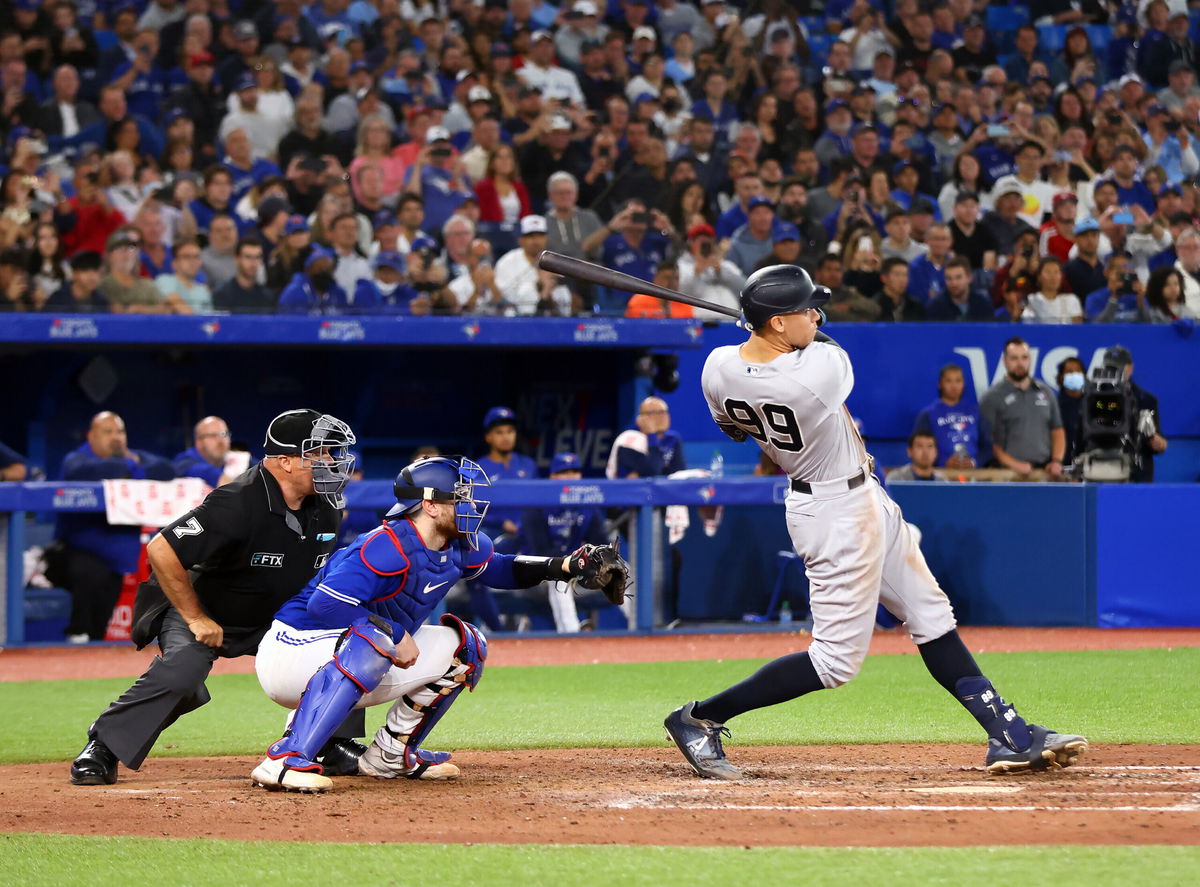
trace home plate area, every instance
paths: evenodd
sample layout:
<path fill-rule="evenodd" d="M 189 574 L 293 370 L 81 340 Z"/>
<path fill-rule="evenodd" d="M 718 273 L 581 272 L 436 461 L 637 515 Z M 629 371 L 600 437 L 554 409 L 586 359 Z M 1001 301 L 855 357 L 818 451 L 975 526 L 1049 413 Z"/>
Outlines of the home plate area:
<path fill-rule="evenodd" d="M 269 793 L 250 785 L 251 758 L 151 759 L 139 773 L 123 771 L 117 786 L 74 787 L 67 784 L 65 763 L 0 767 L 0 830 L 312 841 L 782 846 L 960 846 L 1050 844 L 1195 844 L 1200 841 L 1200 746 L 1094 745 L 1077 765 L 1060 771 L 991 777 L 984 772 L 981 745 L 936 745 L 740 747 L 727 750 L 749 778 L 734 782 L 700 781 L 673 748 L 461 751 L 453 757 L 463 770 L 457 781 L 436 783 L 337 777 L 334 791 L 321 795 Z"/>

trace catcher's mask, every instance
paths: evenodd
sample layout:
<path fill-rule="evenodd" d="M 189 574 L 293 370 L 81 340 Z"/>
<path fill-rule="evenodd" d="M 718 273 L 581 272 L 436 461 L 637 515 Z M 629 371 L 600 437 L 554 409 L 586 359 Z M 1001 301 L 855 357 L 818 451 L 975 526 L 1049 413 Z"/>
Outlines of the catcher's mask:
<path fill-rule="evenodd" d="M 478 549 L 478 532 L 491 501 L 476 498 L 478 488 L 490 486 L 490 481 L 484 469 L 475 462 L 461 456 L 438 456 L 418 460 L 405 467 L 397 476 L 393 489 L 398 503 L 387 512 L 387 517 L 396 517 L 409 511 L 424 501 L 453 502 L 455 507 L 455 525 L 457 530 L 464 535 L 472 549 Z"/>
<path fill-rule="evenodd" d="M 356 436 L 347 424 L 333 416 L 312 410 L 292 410 L 279 415 L 269 424 L 263 448 L 268 456 L 298 455 L 303 466 L 311 469 L 314 491 L 335 508 L 344 508 L 346 502 L 342 493 L 349 480 L 355 459 L 349 449 L 356 441 Z"/>

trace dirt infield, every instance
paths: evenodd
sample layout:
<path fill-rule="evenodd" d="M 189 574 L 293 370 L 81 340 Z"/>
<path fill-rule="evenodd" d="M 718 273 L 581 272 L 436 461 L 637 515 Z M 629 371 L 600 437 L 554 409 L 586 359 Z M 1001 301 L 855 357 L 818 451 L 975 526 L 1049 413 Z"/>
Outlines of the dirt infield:
<path fill-rule="evenodd" d="M 319 796 L 270 793 L 249 784 L 255 758 L 151 759 L 140 773 L 123 772 L 117 786 L 76 788 L 67 784 L 65 763 L 0 767 L 0 831 L 311 841 L 634 844 L 672 845 L 939 846 L 1054 844 L 1200 844 L 1200 746 L 1117 746 L 1092 749 L 1079 765 L 1057 772 L 1001 777 L 985 776 L 980 745 L 731 748 L 731 756 L 754 777 L 734 784 L 697 780 L 672 748 L 456 753 L 464 775 L 454 783 L 435 783 L 339 778 L 334 792 Z"/>
<path fill-rule="evenodd" d="M 800 633 L 760 632 L 720 634 L 666 634 L 627 636 L 574 636 L 527 638 L 491 637 L 488 666 L 576 664 L 752 658 L 768 658 L 807 648 L 809 637 Z M 1153 629 L 1015 628 L 963 627 L 960 631 L 965 643 L 975 653 L 1065 650 L 1200 647 L 1200 629 Z M 0 681 L 54 680 L 133 676 L 143 672 L 157 651 L 152 647 L 139 652 L 129 645 L 92 645 L 84 647 L 47 647 L 0 650 Z M 915 654 L 915 648 L 904 632 L 880 631 L 874 635 L 870 654 Z M 254 673 L 254 659 L 247 657 L 234 660 L 218 659 L 213 674 Z"/>
<path fill-rule="evenodd" d="M 255 758 L 151 759 L 139 773 L 122 770 L 117 786 L 73 787 L 67 781 L 67 762 L 0 767 L 0 831 L 297 841 L 636 844 L 670 845 L 941 846 L 1056 844 L 1200 844 L 1200 746 L 1099 746 L 1066 771 L 993 778 L 983 773 L 981 745 L 820 746 L 730 748 L 731 758 L 751 776 L 738 783 L 699 781 L 673 748 L 563 750 L 455 753 L 463 776 L 453 784 L 337 778 L 334 792 L 320 797 L 267 792 L 249 784 Z M 637 637 L 501 638 L 492 643 L 489 666 L 769 657 L 806 647 L 808 638 L 794 634 L 752 633 Z M 975 652 L 1200 646 L 1200 630 L 962 629 L 965 642 Z M 152 656 L 125 646 L 10 650 L 0 653 L 0 681 L 137 675 Z M 902 633 L 877 633 L 872 654 L 913 653 L 913 647 Z M 249 672 L 254 659 L 221 660 L 216 672 Z"/>

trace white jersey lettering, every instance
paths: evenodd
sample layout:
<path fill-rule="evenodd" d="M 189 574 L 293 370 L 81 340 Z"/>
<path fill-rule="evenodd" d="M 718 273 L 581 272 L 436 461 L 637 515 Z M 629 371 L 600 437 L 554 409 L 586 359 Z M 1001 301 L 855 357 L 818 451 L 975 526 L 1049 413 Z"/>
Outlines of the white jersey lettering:
<path fill-rule="evenodd" d="M 750 363 L 741 357 L 739 345 L 716 348 L 707 359 L 702 376 L 702 388 L 715 422 L 741 427 L 788 476 L 812 483 L 848 477 L 864 465 L 866 452 L 844 404 L 853 387 L 853 370 L 848 356 L 836 345 L 817 342 L 804 349 L 781 355 L 767 364 Z"/>

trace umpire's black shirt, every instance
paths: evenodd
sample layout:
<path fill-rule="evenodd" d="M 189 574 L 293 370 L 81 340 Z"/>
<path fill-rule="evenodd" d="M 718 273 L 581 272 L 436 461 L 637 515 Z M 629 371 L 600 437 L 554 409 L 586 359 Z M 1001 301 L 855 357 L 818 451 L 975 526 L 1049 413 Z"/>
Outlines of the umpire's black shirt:
<path fill-rule="evenodd" d="M 276 610 L 304 587 L 333 551 L 343 515 L 320 496 L 310 494 L 296 512 L 287 508 L 282 491 L 273 476 L 259 463 L 225 486 L 213 490 L 201 504 L 160 531 L 190 575 L 194 589 L 207 615 L 224 628 L 251 633 L 268 629 Z M 257 646 L 257 637 L 251 641 L 250 652 Z M 238 655 L 232 649 L 224 655 Z"/>

